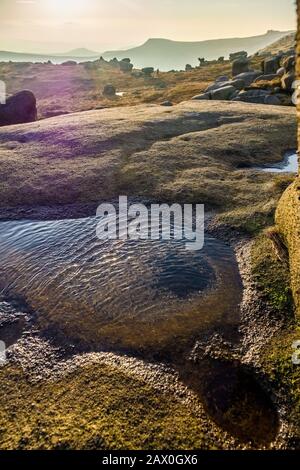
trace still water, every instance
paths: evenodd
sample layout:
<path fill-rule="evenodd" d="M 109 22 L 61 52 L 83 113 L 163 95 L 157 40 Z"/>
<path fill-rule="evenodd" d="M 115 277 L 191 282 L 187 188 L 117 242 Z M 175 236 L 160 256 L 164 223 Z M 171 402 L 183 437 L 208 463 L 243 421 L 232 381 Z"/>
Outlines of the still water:
<path fill-rule="evenodd" d="M 230 330 L 239 322 L 239 305 L 242 293 L 242 285 L 234 253 L 228 245 L 214 238 L 206 237 L 205 246 L 201 251 L 186 251 L 184 241 L 157 241 L 128 240 L 101 241 L 96 236 L 96 225 L 100 218 L 92 218 L 52 221 L 10 221 L 0 223 L 0 285 L 2 296 L 22 298 L 36 314 L 38 324 L 43 328 L 59 332 L 65 337 L 97 346 L 136 349 L 152 347 L 159 349 L 172 342 L 212 329 Z"/>

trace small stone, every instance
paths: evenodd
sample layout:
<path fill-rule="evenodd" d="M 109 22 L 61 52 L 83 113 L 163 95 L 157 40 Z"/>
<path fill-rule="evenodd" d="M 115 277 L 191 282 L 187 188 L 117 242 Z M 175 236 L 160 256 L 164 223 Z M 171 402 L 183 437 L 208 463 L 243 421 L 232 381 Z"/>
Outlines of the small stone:
<path fill-rule="evenodd" d="M 173 103 L 171 101 L 165 100 L 167 101 L 163 101 L 161 104 L 161 106 L 167 106 L 168 107 L 173 106 Z"/>

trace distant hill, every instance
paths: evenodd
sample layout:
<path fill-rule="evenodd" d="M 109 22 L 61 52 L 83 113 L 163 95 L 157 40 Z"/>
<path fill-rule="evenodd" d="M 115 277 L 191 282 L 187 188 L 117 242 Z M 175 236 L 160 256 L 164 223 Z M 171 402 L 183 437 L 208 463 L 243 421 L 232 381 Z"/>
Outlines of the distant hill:
<path fill-rule="evenodd" d="M 156 38 L 150 39 L 140 46 L 126 50 L 112 51 L 108 51 L 102 55 L 106 59 L 110 59 L 114 57 L 121 59 L 127 57 L 131 58 L 132 63 L 138 68 L 150 66 L 164 70 L 179 69 L 183 69 L 187 63 L 194 65 L 198 64 L 198 57 L 203 57 L 209 60 L 216 59 L 221 56 L 228 58 L 230 53 L 242 50 L 246 50 L 250 55 L 255 53 L 259 50 L 266 47 L 285 36 L 292 33 L 292 31 L 283 32 L 270 30 L 264 35 L 242 38 L 232 38 L 211 40 L 196 42 L 182 42 Z"/>
<path fill-rule="evenodd" d="M 7 51 L 0 51 L 0 62 L 6 62 L 10 61 L 15 62 L 45 62 L 49 60 L 55 64 L 59 64 L 65 61 L 70 60 L 74 60 L 78 62 L 83 62 L 87 60 L 94 60 L 99 59 L 101 54 L 93 53 L 94 55 L 91 56 L 76 54 L 76 51 L 88 51 L 84 49 L 79 49 L 77 50 L 71 51 L 65 54 L 47 54 L 23 53 Z"/>
<path fill-rule="evenodd" d="M 87 58 L 92 57 L 99 56 L 101 55 L 97 52 L 84 48 L 77 48 L 79 49 L 74 49 L 66 53 L 60 54 L 54 54 L 58 56 L 59 56 L 78 57 L 83 58 L 83 57 Z"/>
<path fill-rule="evenodd" d="M 275 54 L 281 52 L 279 51 L 287 52 L 287 51 L 295 49 L 296 45 L 296 38 L 295 33 L 293 33 L 287 35 L 271 44 L 259 51 L 259 54 L 263 55 L 264 54 Z"/>

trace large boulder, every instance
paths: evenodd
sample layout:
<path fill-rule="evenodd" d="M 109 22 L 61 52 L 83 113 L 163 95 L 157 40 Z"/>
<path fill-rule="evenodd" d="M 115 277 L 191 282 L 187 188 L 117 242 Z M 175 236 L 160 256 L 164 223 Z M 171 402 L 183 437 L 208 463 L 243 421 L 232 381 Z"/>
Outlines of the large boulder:
<path fill-rule="evenodd" d="M 291 286 L 293 291 L 296 310 L 296 315 L 299 321 L 300 315 L 300 233 L 299 229 L 300 225 L 300 179 L 298 176 L 292 185 L 290 185 L 284 193 L 279 202 L 276 213 L 276 223 L 287 245 L 289 252 L 289 259 Z"/>
<path fill-rule="evenodd" d="M 235 75 L 235 80 L 240 79 L 244 81 L 245 82 L 245 86 L 250 86 L 254 81 L 257 77 L 261 76 L 261 72 L 259 71 L 252 71 L 248 72 L 242 73 L 236 76 Z"/>
<path fill-rule="evenodd" d="M 37 117 L 36 99 L 33 93 L 30 91 L 25 90 L 18 93 L 8 98 L 5 104 L 0 105 L 0 126 L 25 123 L 36 121 Z"/>
<path fill-rule="evenodd" d="M 264 60 L 263 64 L 263 68 L 264 74 L 276 74 L 277 71 L 280 66 L 280 57 L 278 56 L 274 56 L 276 57 L 269 58 Z"/>
<path fill-rule="evenodd" d="M 236 88 L 233 86 L 229 86 L 231 85 L 224 87 L 218 89 L 211 92 L 211 99 L 216 100 L 228 100 L 232 98 L 236 91 Z"/>
<path fill-rule="evenodd" d="M 232 66 L 232 75 L 235 76 L 236 76 L 242 73 L 249 72 L 249 63 L 248 59 L 244 58 L 240 58 L 233 61 Z"/>
<path fill-rule="evenodd" d="M 232 99 L 232 101 L 239 101 L 251 103 L 261 104 L 265 104 L 265 98 L 270 95 L 270 92 L 263 90 L 258 89 L 256 90 L 252 89 L 254 90 L 249 90 L 240 92 L 238 96 Z"/>

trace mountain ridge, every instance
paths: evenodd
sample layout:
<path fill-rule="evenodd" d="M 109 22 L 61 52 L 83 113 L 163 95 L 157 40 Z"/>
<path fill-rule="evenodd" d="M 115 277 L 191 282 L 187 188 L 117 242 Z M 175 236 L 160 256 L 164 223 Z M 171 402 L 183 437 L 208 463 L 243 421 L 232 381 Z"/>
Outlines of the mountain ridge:
<path fill-rule="evenodd" d="M 81 62 L 88 60 L 95 60 L 102 56 L 108 60 L 116 57 L 119 59 L 129 57 L 136 68 L 140 68 L 150 66 L 164 70 L 179 69 L 184 69 L 186 64 L 198 65 L 198 57 L 204 57 L 208 60 L 216 59 L 221 56 L 228 57 L 231 52 L 235 52 L 242 49 L 247 51 L 249 55 L 253 54 L 257 52 L 288 35 L 294 33 L 294 31 L 276 31 L 270 30 L 262 35 L 238 38 L 213 39 L 201 41 L 179 41 L 163 38 L 150 38 L 141 45 L 132 48 L 120 50 L 108 51 L 100 53 L 84 48 L 79 48 L 71 50 L 65 53 L 54 54 L 32 53 L 27 53 L 8 51 L 0 51 L 0 62 L 45 62 L 50 60 L 54 63 L 61 63 L 68 60 L 74 60 Z"/>
<path fill-rule="evenodd" d="M 294 32 L 295 31 L 278 31 L 270 30 L 262 35 L 238 38 L 213 39 L 201 41 L 178 41 L 162 38 L 151 38 L 141 45 L 136 47 L 125 50 L 119 50 L 107 51 L 102 55 L 106 59 L 111 59 L 116 56 L 119 59 L 130 57 L 135 66 L 139 68 L 149 66 L 157 67 L 162 70 L 179 69 L 183 69 L 187 63 L 194 65 L 198 65 L 198 57 L 204 57 L 208 60 L 216 59 L 221 56 L 228 58 L 230 53 L 235 52 L 242 49 L 247 51 L 249 55 L 253 54 L 276 41 Z"/>

